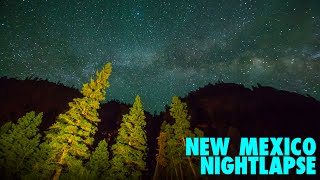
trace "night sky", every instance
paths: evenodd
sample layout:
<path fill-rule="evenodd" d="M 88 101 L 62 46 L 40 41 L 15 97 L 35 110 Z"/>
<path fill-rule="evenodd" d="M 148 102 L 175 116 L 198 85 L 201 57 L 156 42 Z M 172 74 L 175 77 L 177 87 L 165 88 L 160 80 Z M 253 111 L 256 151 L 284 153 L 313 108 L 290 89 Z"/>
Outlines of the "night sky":
<path fill-rule="evenodd" d="M 115 99 L 132 104 L 137 93 L 141 96 L 145 109 L 151 112 L 163 110 L 165 104 L 169 104 L 173 95 L 184 96 L 190 91 L 221 80 L 225 82 L 241 83 L 248 87 L 258 83 L 276 88 L 310 95 L 320 100 L 320 0 L 314 0 L 227 0 L 223 1 L 211 0 L 161 0 L 157 1 L 147 0 L 93 0 L 89 1 L 63 0 L 0 0 L 0 76 L 23 78 L 33 76 L 79 88 L 91 78 L 96 70 L 101 69 L 106 62 L 112 62 L 113 70 L 110 80 L 111 87 L 108 91 L 107 100 Z"/>

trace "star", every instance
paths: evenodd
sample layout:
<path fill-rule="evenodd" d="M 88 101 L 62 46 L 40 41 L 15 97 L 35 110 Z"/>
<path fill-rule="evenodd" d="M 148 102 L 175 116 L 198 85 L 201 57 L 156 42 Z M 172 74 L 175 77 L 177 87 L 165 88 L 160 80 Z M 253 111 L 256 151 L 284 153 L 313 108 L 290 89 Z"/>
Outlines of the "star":
<path fill-rule="evenodd" d="M 34 2 L 12 2 L 8 0 L 3 0 L 1 10 L 2 14 L 0 30 L 1 47 L 0 68 L 0 76 L 23 78 L 34 76 L 54 82 L 60 81 L 67 86 L 74 86 L 79 89 L 95 75 L 95 71 L 102 67 L 106 62 L 112 62 L 113 66 L 107 100 L 117 99 L 130 104 L 135 95 L 140 94 L 146 110 L 151 111 L 162 111 L 165 104 L 169 104 L 173 95 L 184 96 L 189 92 L 204 86 L 209 83 L 221 81 L 240 83 L 248 87 L 259 84 L 310 95 L 320 100 L 320 83 L 319 79 L 320 65 L 319 39 L 320 25 L 320 12 L 315 8 L 318 4 L 318 0 L 312 0 L 308 3 L 301 1 L 283 1 L 279 2 L 247 0 L 237 1 L 202 1 L 192 0 L 184 2 L 178 0 L 156 1 L 92 1 L 92 3 L 64 1 L 63 0 Z"/>

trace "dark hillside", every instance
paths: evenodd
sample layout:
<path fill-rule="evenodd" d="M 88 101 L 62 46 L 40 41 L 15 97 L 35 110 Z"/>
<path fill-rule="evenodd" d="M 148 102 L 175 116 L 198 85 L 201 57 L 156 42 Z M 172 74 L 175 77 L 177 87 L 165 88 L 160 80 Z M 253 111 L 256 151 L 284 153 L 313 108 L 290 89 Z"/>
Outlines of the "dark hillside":
<path fill-rule="evenodd" d="M 182 100 L 187 102 L 191 119 L 191 126 L 204 130 L 206 136 L 230 136 L 232 145 L 230 149 L 230 155 L 236 155 L 239 144 L 240 137 L 268 137 L 272 136 L 281 137 L 312 137 L 319 141 L 320 123 L 320 102 L 311 97 L 259 85 L 250 89 L 238 84 L 226 83 L 219 83 L 214 85 L 210 84 L 190 93 Z M 44 113 L 43 122 L 40 129 L 44 131 L 54 122 L 57 115 L 68 109 L 68 103 L 74 98 L 82 96 L 80 92 L 76 89 L 53 83 L 43 80 L 23 80 L 9 79 L 5 77 L 0 79 L 0 126 L 9 120 L 15 121 L 26 113 L 33 110 Z M 123 115 L 129 112 L 131 105 L 112 100 L 102 105 L 99 114 L 101 121 L 99 124 L 98 131 L 95 137 L 95 146 L 101 139 L 106 138 L 110 140 L 109 144 L 113 143 Z M 149 150 L 147 164 L 151 175 L 155 165 L 156 145 L 161 123 L 165 120 L 173 122 L 167 105 L 166 111 L 155 117 L 146 111 L 147 130 Z M 319 150 L 317 156 L 320 157 Z"/>

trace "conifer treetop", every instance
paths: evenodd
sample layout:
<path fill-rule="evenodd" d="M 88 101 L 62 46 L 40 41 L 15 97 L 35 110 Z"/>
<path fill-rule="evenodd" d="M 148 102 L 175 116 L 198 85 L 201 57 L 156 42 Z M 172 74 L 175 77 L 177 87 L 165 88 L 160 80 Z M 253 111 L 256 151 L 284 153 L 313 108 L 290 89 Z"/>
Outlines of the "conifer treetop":
<path fill-rule="evenodd" d="M 92 145 L 94 140 L 94 135 L 97 130 L 97 126 L 100 121 L 97 110 L 100 108 L 100 101 L 105 99 L 106 92 L 105 88 L 109 87 L 109 82 L 107 81 L 112 71 L 111 63 L 107 63 L 100 72 L 96 71 L 96 80 L 91 79 L 89 83 L 83 85 L 82 92 L 85 97 L 72 99 L 74 100 L 69 103 L 69 110 L 64 113 L 59 115 L 56 123 L 52 125 L 47 133 L 46 138 L 50 150 L 48 159 L 48 163 L 56 165 L 54 177 L 53 179 L 58 179 L 62 173 L 70 173 L 75 167 L 83 169 L 82 167 L 82 160 L 90 158 L 90 152 L 88 147 Z"/>
<path fill-rule="evenodd" d="M 105 100 L 106 91 L 105 91 L 104 87 L 108 88 L 110 85 L 108 81 L 106 81 L 109 77 L 111 73 L 112 69 L 111 63 L 107 63 L 102 69 L 99 73 L 99 71 L 96 71 L 96 80 L 91 79 L 89 83 L 84 84 L 82 89 L 81 92 L 84 96 L 95 99 L 99 101 L 101 101 Z"/>
<path fill-rule="evenodd" d="M 130 108 L 130 111 L 129 116 L 133 117 L 134 118 L 139 118 L 144 119 L 140 121 L 139 120 L 137 125 L 136 123 L 136 126 L 140 126 L 144 127 L 146 124 L 146 122 L 144 120 L 146 118 L 144 112 L 141 99 L 139 95 L 137 95 L 135 99 L 135 101 L 133 105 L 134 106 Z"/>
<path fill-rule="evenodd" d="M 172 104 L 170 106 L 170 114 L 175 120 L 175 122 L 173 126 L 172 127 L 174 130 L 176 135 L 179 135 L 183 137 L 186 137 L 187 133 L 189 136 L 190 132 L 190 129 L 189 131 L 190 126 L 190 122 L 191 117 L 188 113 L 187 107 L 187 103 L 181 101 L 177 96 L 173 96 L 172 100 Z"/>
<path fill-rule="evenodd" d="M 146 170 L 146 161 L 147 145 L 145 127 L 146 123 L 145 120 L 146 116 L 145 116 L 141 101 L 140 96 L 136 96 L 135 101 L 133 105 L 130 109 L 129 114 L 124 115 L 120 126 L 118 135 L 116 139 L 116 143 L 112 147 L 113 157 L 111 161 L 111 169 L 110 173 L 113 179 L 127 179 L 125 178 L 134 179 L 138 179 L 142 176 L 142 172 Z"/>
<path fill-rule="evenodd" d="M 6 171 L 6 175 L 10 175 L 15 174 L 21 176 L 28 172 L 31 168 L 31 164 L 34 160 L 33 154 L 37 151 L 40 140 L 41 135 L 40 135 L 38 127 L 42 121 L 43 113 L 36 114 L 33 110 L 22 117 L 19 118 L 17 123 L 13 123 L 9 122 L 4 125 L 1 129 L 0 142 L 0 168 L 2 168 Z M 2 178 L 6 178 L 3 175 Z"/>
<path fill-rule="evenodd" d="M 172 97 L 172 102 L 170 106 L 170 116 L 174 118 L 174 123 L 171 125 L 165 121 L 161 124 L 161 130 L 160 134 L 158 138 L 158 153 L 156 157 L 157 162 L 156 171 L 155 169 L 154 179 L 156 179 L 159 172 L 162 173 L 157 169 L 166 169 L 166 171 L 161 171 L 166 173 L 166 176 L 169 175 L 172 177 L 175 173 L 175 178 L 180 179 L 189 178 L 189 176 L 193 174 L 194 179 L 198 179 L 196 170 L 194 167 L 194 158 L 193 160 L 189 157 L 185 157 L 185 138 L 188 137 L 203 136 L 203 132 L 199 129 L 190 130 L 190 120 L 192 116 L 188 115 L 187 103 L 183 102 L 176 96 Z"/>
<path fill-rule="evenodd" d="M 105 139 L 104 139 L 100 141 L 98 145 L 93 152 L 88 163 L 86 165 L 89 170 L 91 173 L 92 177 L 95 177 L 92 179 L 102 179 L 107 177 L 108 176 L 109 164 L 109 159 L 108 144 Z"/>

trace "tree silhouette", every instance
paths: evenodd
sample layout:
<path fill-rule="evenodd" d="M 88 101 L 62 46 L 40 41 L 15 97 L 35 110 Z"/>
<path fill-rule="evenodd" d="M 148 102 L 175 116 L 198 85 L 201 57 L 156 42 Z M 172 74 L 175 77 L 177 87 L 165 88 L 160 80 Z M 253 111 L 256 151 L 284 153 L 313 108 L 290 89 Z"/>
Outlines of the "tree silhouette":
<path fill-rule="evenodd" d="M 142 172 L 146 170 L 146 158 L 147 148 L 145 127 L 146 125 L 144 112 L 141 101 L 139 96 L 136 96 L 135 101 L 133 105 L 130 109 L 129 114 L 123 116 L 122 122 L 120 126 L 119 133 L 116 139 L 116 143 L 112 147 L 112 151 L 113 157 L 111 161 L 111 167 L 110 172 L 113 179 L 138 179 L 142 177 Z"/>
<path fill-rule="evenodd" d="M 93 137 L 97 129 L 97 125 L 99 121 L 97 109 L 100 109 L 100 102 L 104 100 L 106 93 L 105 88 L 110 86 L 109 85 L 108 79 L 112 70 L 111 64 L 107 63 L 100 72 L 96 71 L 96 80 L 91 79 L 90 83 L 84 84 L 81 92 L 85 96 L 82 98 L 76 98 L 71 102 L 69 104 L 69 111 L 59 115 L 56 123 L 51 126 L 45 137 L 46 142 L 44 143 L 42 147 L 47 153 L 47 158 L 45 162 L 49 166 L 42 166 L 48 168 L 54 168 L 54 172 L 53 179 L 58 179 L 63 171 L 66 175 L 63 177 L 71 177 L 76 178 L 77 176 L 81 177 L 81 176 L 85 177 L 87 172 L 82 165 L 82 161 L 89 158 L 90 154 L 88 147 L 92 145 L 94 139 Z"/>
<path fill-rule="evenodd" d="M 35 161 L 34 157 L 34 153 L 37 151 L 41 136 L 38 131 L 39 131 L 38 127 L 42 121 L 43 114 L 39 112 L 38 116 L 34 111 L 28 113 L 24 116 L 18 119 L 17 123 L 8 122 L 1 127 L 0 140 L 0 165 L 2 178 L 7 178 L 12 179 L 13 177 L 20 178 L 30 172 L 32 165 Z"/>

